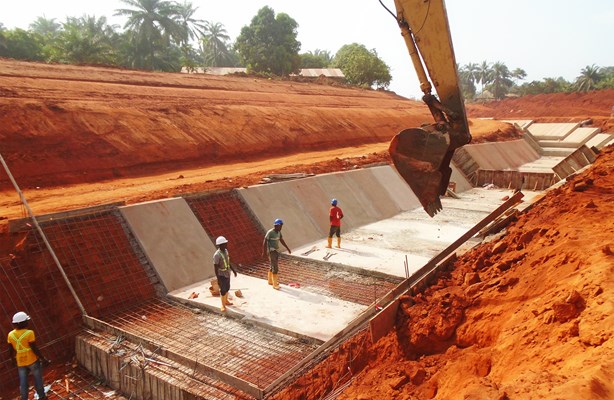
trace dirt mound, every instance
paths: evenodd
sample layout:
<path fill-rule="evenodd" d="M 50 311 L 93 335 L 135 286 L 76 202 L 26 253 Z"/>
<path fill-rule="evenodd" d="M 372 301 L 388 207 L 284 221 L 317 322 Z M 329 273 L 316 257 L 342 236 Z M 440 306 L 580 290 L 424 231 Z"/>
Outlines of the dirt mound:
<path fill-rule="evenodd" d="M 550 192 L 508 228 L 506 234 L 465 254 L 456 261 L 453 269 L 423 293 L 403 298 L 398 314 L 396 330 L 374 345 L 370 345 L 367 332 L 347 343 L 326 361 L 276 398 L 280 399 L 319 398 L 353 378 L 351 383 L 338 399 L 414 399 L 506 398 L 609 399 L 614 398 L 614 340 L 612 328 L 614 324 L 614 241 L 614 204 L 611 200 L 614 193 L 614 149 L 611 145 L 589 170 L 571 179 L 563 186 Z"/>
<path fill-rule="evenodd" d="M 614 132 L 614 90 L 610 89 L 601 91 L 562 93 L 532 95 L 479 104 L 475 103 L 467 104 L 466 108 L 469 116 L 473 118 L 518 119 L 533 119 L 542 122 L 576 122 L 589 119 L 593 119 L 593 126 L 599 127 L 606 132 Z"/>
<path fill-rule="evenodd" d="M 406 126 L 419 126 L 431 119 L 424 105 L 388 93 L 301 83 L 203 75 L 142 73 L 138 71 L 25 63 L 5 60 L 0 62 L 0 86 L 4 89 L 0 102 L 0 139 L 4 158 L 21 182 L 47 186 L 119 177 L 145 165 L 148 171 L 169 169 L 168 164 L 197 163 L 204 165 L 261 159 L 277 155 L 387 141 Z"/>
<path fill-rule="evenodd" d="M 184 193 L 256 184 L 267 173 L 302 172 L 320 173 L 352 168 L 375 162 L 388 162 L 387 145 L 391 138 L 402 129 L 433 121 L 425 105 L 404 99 L 391 93 L 287 81 L 264 80 L 245 77 L 150 73 L 128 70 L 19 62 L 0 59 L 0 86 L 3 95 L 0 99 L 0 151 L 35 212 L 40 214 L 114 202 L 121 200 L 128 203 L 170 197 Z M 13 218 L 25 216 L 13 188 L 3 170 L 0 175 L 0 217 Z M 494 141 L 518 135 L 509 124 L 494 121 L 476 120 L 470 122 L 475 142 L 484 134 Z"/>

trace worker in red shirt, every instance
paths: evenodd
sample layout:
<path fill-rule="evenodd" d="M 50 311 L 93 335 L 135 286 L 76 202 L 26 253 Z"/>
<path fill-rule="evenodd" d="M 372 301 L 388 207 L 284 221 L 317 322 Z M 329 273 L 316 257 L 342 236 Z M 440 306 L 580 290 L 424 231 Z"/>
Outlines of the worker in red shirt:
<path fill-rule="evenodd" d="M 338 202 L 334 197 L 331 201 L 331 207 L 329 212 L 330 224 L 330 228 L 328 238 L 328 243 L 327 248 L 331 248 L 332 246 L 333 235 L 335 234 L 337 237 L 337 248 L 340 248 L 341 241 L 340 234 L 341 220 L 344 216 L 341 208 L 337 206 Z"/>

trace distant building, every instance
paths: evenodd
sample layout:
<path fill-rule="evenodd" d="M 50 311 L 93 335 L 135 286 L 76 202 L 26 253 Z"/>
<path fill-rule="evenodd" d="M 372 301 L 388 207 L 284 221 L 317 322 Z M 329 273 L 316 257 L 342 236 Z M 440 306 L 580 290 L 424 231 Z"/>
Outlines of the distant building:
<path fill-rule="evenodd" d="M 307 78 L 317 79 L 322 76 L 336 80 L 343 81 L 345 77 L 342 71 L 337 68 L 310 68 L 306 69 L 301 69 L 299 74 L 293 74 L 290 76 L 299 76 Z M 201 73 L 220 76 L 221 75 L 225 75 L 237 73 L 246 73 L 246 68 L 224 67 L 209 67 L 205 68 L 199 67 L 190 72 L 184 67 L 182 69 L 182 73 Z"/>
<path fill-rule="evenodd" d="M 478 102 L 487 102 L 495 100 L 495 98 L 493 94 L 489 91 L 488 90 L 484 90 L 484 91 L 477 96 L 476 96 L 475 100 Z"/>

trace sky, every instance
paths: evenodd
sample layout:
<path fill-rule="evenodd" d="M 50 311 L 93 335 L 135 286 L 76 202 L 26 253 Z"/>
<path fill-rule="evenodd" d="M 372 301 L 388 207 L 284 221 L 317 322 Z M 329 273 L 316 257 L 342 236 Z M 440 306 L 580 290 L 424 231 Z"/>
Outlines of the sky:
<path fill-rule="evenodd" d="M 510 70 L 521 68 L 528 74 L 524 82 L 561 77 L 572 82 L 588 65 L 614 66 L 614 3 L 609 0 L 448 0 L 446 5 L 457 64 L 504 62 Z M 358 43 L 376 51 L 378 55 L 391 69 L 392 79 L 389 89 L 404 97 L 417 98 L 421 96 L 417 79 L 406 48 L 395 20 L 383 9 L 378 0 L 313 0 L 307 1 L 285 0 L 191 0 L 193 6 L 198 8 L 194 18 L 223 24 L 232 40 L 238 36 L 242 27 L 249 24 L 260 8 L 269 5 L 276 13 L 286 13 L 298 23 L 298 39 L 302 44 L 300 52 L 327 50 L 333 55 L 345 44 Z M 39 16 L 55 18 L 57 22 L 63 22 L 67 16 L 78 17 L 85 15 L 105 16 L 110 23 L 123 27 L 124 19 L 113 15 L 116 9 L 129 7 L 120 0 L 21 0 L 3 2 L 0 13 L 0 21 L 8 30 L 17 27 L 25 29 Z M 389 9 L 394 10 L 394 0 L 381 0 Z"/>

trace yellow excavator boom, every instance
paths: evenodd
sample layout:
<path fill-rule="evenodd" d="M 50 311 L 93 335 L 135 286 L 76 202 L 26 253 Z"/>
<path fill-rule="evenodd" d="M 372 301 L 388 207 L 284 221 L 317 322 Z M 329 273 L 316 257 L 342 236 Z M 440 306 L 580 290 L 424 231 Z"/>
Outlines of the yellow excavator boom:
<path fill-rule="evenodd" d="M 419 199 L 426 212 L 432 217 L 441 209 L 440 196 L 446 194 L 451 174 L 450 163 L 455 150 L 471 141 L 451 37 L 444 0 L 395 0 L 397 22 L 408 50 L 423 93 L 423 100 L 428 106 L 435 121 L 433 124 L 417 128 L 405 129 L 394 137 L 390 145 L 390 152 L 394 165 Z M 431 92 L 434 87 L 437 97 Z"/>

